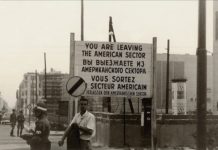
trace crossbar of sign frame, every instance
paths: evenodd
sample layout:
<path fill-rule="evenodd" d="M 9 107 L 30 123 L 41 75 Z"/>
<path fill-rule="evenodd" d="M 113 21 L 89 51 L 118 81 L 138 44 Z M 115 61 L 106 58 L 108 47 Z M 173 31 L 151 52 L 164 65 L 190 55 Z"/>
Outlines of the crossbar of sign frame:
<path fill-rule="evenodd" d="M 110 42 L 103 42 L 81 41 L 75 41 L 75 46 L 74 71 L 75 75 L 79 76 L 83 78 L 87 84 L 87 88 L 83 96 L 91 96 L 130 97 L 152 97 L 153 70 L 153 61 L 152 44 L 130 43 L 124 43 L 118 42 L 114 43 Z"/>

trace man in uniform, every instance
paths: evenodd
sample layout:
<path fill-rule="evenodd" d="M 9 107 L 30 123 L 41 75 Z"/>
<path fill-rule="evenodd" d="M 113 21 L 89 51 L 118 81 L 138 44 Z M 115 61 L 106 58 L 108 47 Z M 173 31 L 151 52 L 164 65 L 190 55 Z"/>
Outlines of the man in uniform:
<path fill-rule="evenodd" d="M 21 136 L 22 135 L 22 131 L 24 127 L 24 123 L 25 119 L 23 113 L 22 109 L 21 111 L 20 109 L 19 114 L 17 117 L 17 124 L 18 122 L 17 127 L 17 136 Z"/>
<path fill-rule="evenodd" d="M 11 127 L 12 127 L 10 132 L 10 136 L 14 136 L 14 130 L 16 123 L 16 118 L 15 109 L 13 109 L 12 112 L 11 116 L 10 114 L 10 119 Z"/>
<path fill-rule="evenodd" d="M 35 123 L 35 131 L 33 131 L 33 136 L 28 142 L 30 145 L 31 146 L 31 150 L 50 150 L 51 148 L 51 143 L 48 138 L 50 133 L 50 125 L 46 115 L 47 111 L 46 105 L 42 102 L 41 103 L 40 101 L 34 109 L 34 114 L 37 119 L 37 121 Z"/>
<path fill-rule="evenodd" d="M 61 140 L 58 142 L 59 146 L 62 146 L 64 143 L 65 138 L 69 136 L 68 135 L 72 129 L 72 127 L 79 130 L 80 138 L 79 136 L 80 148 L 78 149 L 83 150 L 91 150 L 91 145 L 90 141 L 93 136 L 95 135 L 96 127 L 95 120 L 95 116 L 87 110 L 88 104 L 88 100 L 82 97 L 80 100 L 80 112 L 76 114 L 68 127 L 65 132 Z M 75 141 L 69 141 L 68 139 L 67 144 L 68 145 L 69 145 Z M 70 150 L 79 150 L 74 148 L 70 148 L 72 149 L 67 149 Z M 73 133 L 78 133 L 76 132 L 75 132 Z"/>

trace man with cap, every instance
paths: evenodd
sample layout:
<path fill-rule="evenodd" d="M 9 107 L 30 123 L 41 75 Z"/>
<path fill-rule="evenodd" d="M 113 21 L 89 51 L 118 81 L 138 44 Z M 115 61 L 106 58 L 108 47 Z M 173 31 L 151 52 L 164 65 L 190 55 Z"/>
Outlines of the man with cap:
<path fill-rule="evenodd" d="M 11 127 L 12 127 L 10 132 L 10 136 L 14 136 L 14 130 L 16 123 L 16 116 L 15 109 L 12 109 L 12 114 L 10 115 L 10 119 Z"/>
<path fill-rule="evenodd" d="M 31 147 L 31 150 L 50 150 L 51 148 L 51 143 L 48 138 L 50 133 L 50 126 L 49 122 L 47 118 L 47 110 L 46 106 L 43 102 L 39 102 L 35 108 L 34 109 L 34 114 L 37 119 L 37 121 L 35 123 L 35 131 L 33 131 L 33 136 L 30 140 L 29 143 Z"/>
<path fill-rule="evenodd" d="M 21 111 L 20 109 L 19 114 L 17 117 L 17 124 L 18 122 L 17 127 L 17 136 L 21 136 L 22 135 L 22 131 L 24 127 L 24 123 L 25 119 L 23 113 L 22 109 Z"/>
<path fill-rule="evenodd" d="M 95 122 L 95 116 L 87 110 L 88 104 L 88 99 L 85 99 L 83 96 L 80 100 L 79 105 L 80 103 L 80 112 L 76 114 L 68 127 L 65 132 L 63 136 L 59 142 L 58 141 L 59 146 L 62 146 L 64 143 L 65 138 L 67 137 L 67 146 L 68 150 L 91 150 L 91 145 L 90 141 L 91 139 L 95 134 L 96 127 Z M 79 131 L 79 142 L 80 146 L 75 148 L 68 146 L 75 141 L 71 140 L 71 141 L 68 139 L 72 129 L 77 130 Z M 77 132 L 75 131 L 72 133 L 77 134 Z"/>

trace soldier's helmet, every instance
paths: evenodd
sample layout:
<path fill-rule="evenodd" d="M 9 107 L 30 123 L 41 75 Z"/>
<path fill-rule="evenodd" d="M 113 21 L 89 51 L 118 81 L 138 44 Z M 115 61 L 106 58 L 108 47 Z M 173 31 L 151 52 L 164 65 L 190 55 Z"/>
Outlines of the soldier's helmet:
<path fill-rule="evenodd" d="M 37 111 L 35 110 L 43 112 L 47 112 L 47 108 L 45 103 L 43 102 L 38 102 L 36 106 L 34 107 L 34 111 Z"/>

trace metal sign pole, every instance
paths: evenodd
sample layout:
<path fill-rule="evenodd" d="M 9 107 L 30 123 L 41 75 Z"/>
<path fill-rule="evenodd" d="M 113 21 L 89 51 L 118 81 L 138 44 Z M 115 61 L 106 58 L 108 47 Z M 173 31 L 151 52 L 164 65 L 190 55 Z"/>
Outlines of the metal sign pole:
<path fill-rule="evenodd" d="M 74 76 L 75 72 L 74 71 L 74 67 L 75 61 L 74 63 L 75 58 L 74 60 L 75 56 L 75 35 L 76 34 L 72 33 L 70 35 L 70 66 L 69 70 L 70 76 Z M 70 98 L 70 100 L 68 102 L 69 106 L 68 104 L 68 111 L 69 109 L 68 114 L 68 122 L 70 122 L 72 120 L 73 116 L 75 113 L 73 111 L 74 107 L 73 102 L 74 104 L 74 98 Z"/>

